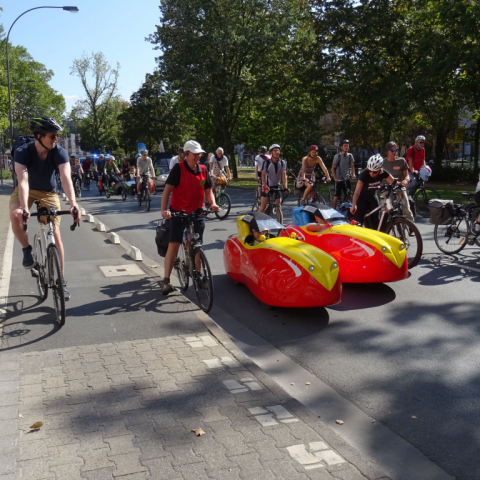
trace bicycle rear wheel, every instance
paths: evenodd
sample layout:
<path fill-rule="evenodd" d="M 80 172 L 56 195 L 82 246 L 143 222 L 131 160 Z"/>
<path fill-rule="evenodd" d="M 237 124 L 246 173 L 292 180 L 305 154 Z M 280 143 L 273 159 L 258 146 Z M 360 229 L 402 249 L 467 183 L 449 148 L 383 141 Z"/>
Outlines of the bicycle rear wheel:
<path fill-rule="evenodd" d="M 49 265 L 50 281 L 50 287 L 52 287 L 55 312 L 57 321 L 61 328 L 65 323 L 66 310 L 65 309 L 65 301 L 64 282 L 58 249 L 55 245 L 50 245 L 48 248 L 47 253 Z"/>
<path fill-rule="evenodd" d="M 213 295 L 214 291 L 213 286 L 213 281 L 209 265 L 205 255 L 202 249 L 198 249 L 195 256 L 195 262 L 196 264 L 194 271 L 193 283 L 198 301 L 202 310 L 207 313 L 211 310 L 213 303 Z M 199 259 L 196 258 L 199 254 Z M 197 270 L 197 266 L 200 268 Z"/>
<path fill-rule="evenodd" d="M 78 199 L 79 198 L 81 197 L 81 188 L 80 183 L 77 178 L 75 185 L 75 193 Z"/>
<path fill-rule="evenodd" d="M 417 212 L 424 218 L 430 218 L 429 201 L 436 198 L 441 198 L 437 191 L 433 189 L 427 188 L 428 189 L 423 189 L 416 192 L 414 196 L 415 207 Z"/>
<path fill-rule="evenodd" d="M 48 296 L 48 289 L 46 279 L 45 265 L 39 263 L 39 260 L 42 259 L 41 249 L 41 245 L 40 241 L 35 234 L 34 241 L 34 253 L 33 253 L 35 265 L 34 266 L 38 273 L 37 280 L 37 287 L 42 301 L 46 300 Z"/>
<path fill-rule="evenodd" d="M 397 218 L 387 226 L 386 233 L 395 237 L 404 243 L 406 249 L 409 269 L 417 265 L 423 252 L 423 241 L 420 232 L 413 222 L 405 218 Z"/>
<path fill-rule="evenodd" d="M 219 211 L 215 212 L 215 215 L 221 220 L 225 219 L 228 215 L 230 211 L 231 207 L 231 200 L 228 194 L 227 194 L 223 192 L 218 196 L 217 202 L 218 208 L 219 206 Z"/>
<path fill-rule="evenodd" d="M 127 190 L 126 186 L 123 186 L 122 191 L 122 200 L 125 201 L 127 197 Z"/>
<path fill-rule="evenodd" d="M 467 242 L 468 226 L 465 217 L 454 217 L 452 223 L 448 225 L 435 225 L 434 230 L 434 239 L 436 244 L 440 251 L 447 254 L 455 254 L 460 252 L 466 246 Z"/>
<path fill-rule="evenodd" d="M 174 265 L 182 290 L 187 291 L 189 284 L 189 279 L 188 256 L 188 252 L 187 252 L 184 244 L 182 243 L 177 253 L 175 260 Z"/>

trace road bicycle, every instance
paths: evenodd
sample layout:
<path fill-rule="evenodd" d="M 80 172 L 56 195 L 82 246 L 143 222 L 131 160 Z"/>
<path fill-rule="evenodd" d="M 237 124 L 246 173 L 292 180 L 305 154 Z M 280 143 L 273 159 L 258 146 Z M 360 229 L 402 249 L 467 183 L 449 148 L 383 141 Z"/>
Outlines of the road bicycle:
<path fill-rule="evenodd" d="M 326 177 L 324 177 L 320 180 L 315 177 L 310 183 L 314 187 L 306 197 L 304 202 L 303 199 L 303 195 L 306 188 L 305 186 L 299 189 L 297 196 L 297 205 L 300 206 L 303 204 L 305 205 L 313 203 L 317 203 L 326 204 L 325 200 L 319 193 L 317 187 L 320 183 L 326 183 Z"/>
<path fill-rule="evenodd" d="M 460 252 L 467 245 L 475 245 L 480 246 L 480 238 L 474 234 L 474 226 L 480 212 L 480 206 L 475 203 L 471 202 L 471 198 L 476 194 L 474 193 L 463 192 L 462 196 L 468 199 L 469 204 L 456 204 L 452 205 L 451 216 L 451 221 L 445 225 L 435 225 L 434 230 L 434 239 L 437 246 L 443 253 L 450 254 L 455 254 Z"/>
<path fill-rule="evenodd" d="M 281 206 L 285 200 L 288 196 L 289 190 L 285 189 L 281 187 L 271 187 L 267 194 L 267 204 L 264 213 L 270 216 L 277 221 L 282 224 L 283 220 L 283 214 Z M 276 198 L 280 193 L 280 200 L 281 198 L 280 207 L 276 202 Z"/>
<path fill-rule="evenodd" d="M 391 185 L 381 185 L 379 189 L 383 198 L 385 199 L 385 205 L 379 206 L 364 216 L 364 226 L 370 228 L 374 227 L 373 217 L 369 218 L 381 209 L 382 213 L 380 221 L 377 230 L 393 236 L 402 241 L 405 246 L 407 252 L 408 266 L 409 269 L 417 265 L 423 253 L 423 239 L 418 229 L 415 224 L 406 218 L 402 213 L 401 200 L 399 200 L 397 193 L 404 192 L 406 188 L 398 184 Z"/>
<path fill-rule="evenodd" d="M 187 291 L 189 284 L 190 277 L 193 283 L 196 295 L 202 310 L 207 313 L 212 308 L 214 291 L 213 280 L 209 264 L 202 247 L 199 234 L 194 231 L 194 219 L 210 211 L 199 207 L 196 211 L 186 214 L 183 210 L 180 212 L 172 212 L 172 217 L 178 217 L 184 219 L 184 229 L 182 237 L 182 242 L 174 262 L 174 267 L 177 273 L 182 290 Z"/>
<path fill-rule="evenodd" d="M 39 207 L 40 202 L 38 200 L 34 202 L 37 207 L 37 213 L 33 213 L 29 216 L 38 218 L 38 230 L 34 237 L 33 248 L 33 253 L 34 265 L 31 271 L 32 276 L 36 278 L 38 290 L 42 301 L 46 300 L 48 296 L 48 289 L 52 290 L 54 306 L 57 322 L 61 328 L 65 323 L 66 310 L 65 307 L 65 284 L 62 271 L 59 252 L 55 242 L 52 219 L 57 216 L 70 214 L 70 210 L 60 211 L 56 211 L 55 207 Z M 78 210 L 74 208 L 74 224 L 69 227 L 73 232 L 77 226 L 80 227 L 80 223 L 75 223 L 75 221 L 78 217 Z M 23 215 L 23 230 L 27 231 L 27 214 L 24 210 Z M 40 223 L 40 217 L 46 217 L 46 224 Z"/>
<path fill-rule="evenodd" d="M 141 182 L 140 193 L 137 193 L 137 199 L 139 207 L 142 205 L 142 202 L 145 202 L 146 206 L 146 211 L 150 211 L 151 201 L 151 193 L 153 182 L 150 177 L 146 174 L 141 174 Z"/>
<path fill-rule="evenodd" d="M 430 216 L 429 204 L 430 200 L 438 198 L 438 199 L 442 199 L 440 195 L 435 189 L 425 186 L 425 181 L 418 176 L 418 185 L 412 196 L 415 207 L 415 212 L 422 216 L 422 217 L 427 218 Z"/>

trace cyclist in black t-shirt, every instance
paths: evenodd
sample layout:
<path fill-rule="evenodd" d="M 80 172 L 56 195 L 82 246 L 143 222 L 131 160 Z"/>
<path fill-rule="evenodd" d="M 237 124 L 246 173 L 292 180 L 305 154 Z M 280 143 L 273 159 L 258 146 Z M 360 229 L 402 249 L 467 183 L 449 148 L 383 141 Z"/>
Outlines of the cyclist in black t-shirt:
<path fill-rule="evenodd" d="M 384 179 L 391 184 L 396 180 L 387 172 L 382 169 L 383 165 L 383 158 L 378 154 L 373 156 L 368 160 L 366 169 L 362 171 L 358 178 L 358 180 L 352 201 L 352 206 L 349 211 L 354 215 L 354 219 L 359 223 L 363 223 L 365 215 L 379 206 L 376 195 L 376 191 L 380 186 Z M 379 222 L 379 215 L 376 213 L 371 216 L 373 223 L 373 228 L 377 230 Z"/>

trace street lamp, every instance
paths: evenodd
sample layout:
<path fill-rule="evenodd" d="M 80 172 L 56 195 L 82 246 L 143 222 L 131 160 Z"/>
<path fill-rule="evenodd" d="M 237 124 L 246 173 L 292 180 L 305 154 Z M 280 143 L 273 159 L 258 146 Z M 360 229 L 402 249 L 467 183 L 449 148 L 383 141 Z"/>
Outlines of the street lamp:
<path fill-rule="evenodd" d="M 10 131 L 10 137 L 13 141 L 13 122 L 12 118 L 11 95 L 10 81 L 9 68 L 9 59 L 8 52 L 9 38 L 10 32 L 13 27 L 19 18 L 25 14 L 33 10 L 40 9 L 49 8 L 62 9 L 74 13 L 79 11 L 78 7 L 74 6 L 42 6 L 38 7 L 35 7 L 24 12 L 15 19 L 8 32 L 6 40 L 6 49 L 7 71 L 8 94 L 9 104 L 9 109 Z M 31 83 L 35 83 L 35 81 L 27 81 Z M 3 182 L 3 176 L 2 178 L 2 184 Z"/>

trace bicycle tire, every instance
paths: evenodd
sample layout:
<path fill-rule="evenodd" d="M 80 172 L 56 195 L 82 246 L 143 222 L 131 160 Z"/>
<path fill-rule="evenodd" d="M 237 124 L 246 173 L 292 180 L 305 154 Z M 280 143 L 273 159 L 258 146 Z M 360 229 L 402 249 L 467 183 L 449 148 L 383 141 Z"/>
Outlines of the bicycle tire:
<path fill-rule="evenodd" d="M 206 257 L 202 249 L 200 247 L 196 253 L 200 254 L 201 268 L 201 273 L 195 270 L 194 273 L 195 277 L 193 281 L 196 294 L 201 309 L 207 314 L 211 309 L 213 304 L 213 296 L 214 292 L 213 287 L 213 281 L 210 268 Z M 201 276 L 199 279 L 199 273 Z"/>
<path fill-rule="evenodd" d="M 322 196 L 317 193 L 314 197 L 312 203 L 321 203 L 325 205 L 327 205 L 326 201 L 325 200 Z"/>
<path fill-rule="evenodd" d="M 125 186 L 122 189 L 122 194 L 121 194 L 123 202 L 124 201 L 126 201 L 127 197 L 127 190 Z"/>
<path fill-rule="evenodd" d="M 109 199 L 111 195 L 111 193 L 107 190 L 106 189 L 105 194 L 107 199 Z"/>
<path fill-rule="evenodd" d="M 423 239 L 418 229 L 413 222 L 405 218 L 397 218 L 387 225 L 386 233 L 395 237 L 403 242 L 406 248 L 409 269 L 415 267 L 419 262 L 423 252 Z M 415 239 L 416 244 L 416 248 L 413 248 L 413 244 L 412 239 Z M 410 236 L 411 232 L 413 232 L 414 236 Z"/>
<path fill-rule="evenodd" d="M 143 190 L 141 190 L 140 193 L 137 194 L 137 198 L 138 206 L 141 207 L 143 199 L 143 194 L 144 196 Z"/>
<path fill-rule="evenodd" d="M 222 192 L 218 197 L 217 202 L 218 208 L 219 206 L 219 211 L 215 212 L 216 217 L 221 220 L 225 219 L 228 215 L 230 211 L 231 207 L 231 200 L 229 196 L 229 195 L 224 192 Z"/>
<path fill-rule="evenodd" d="M 454 216 L 452 222 L 447 225 L 435 225 L 434 230 L 434 239 L 437 246 L 443 253 L 452 255 L 460 252 L 467 244 L 467 240 L 468 226 L 465 218 L 463 217 Z"/>
<path fill-rule="evenodd" d="M 182 243 L 177 253 L 174 265 L 180 284 L 182 290 L 187 291 L 189 284 L 189 277 L 188 258 L 188 254 L 186 250 L 185 245 Z"/>
<path fill-rule="evenodd" d="M 414 198 L 415 208 L 419 215 L 425 218 L 430 218 L 429 201 L 435 198 L 441 198 L 437 191 L 430 188 L 419 190 L 415 193 Z"/>
<path fill-rule="evenodd" d="M 54 309 L 55 309 L 56 319 L 60 328 L 65 324 L 66 309 L 65 308 L 65 301 L 64 282 L 58 249 L 55 245 L 50 245 L 47 251 L 47 255 L 49 263 L 50 280 L 53 293 Z"/>
<path fill-rule="evenodd" d="M 48 288 L 46 278 L 45 266 L 39 264 L 38 259 L 41 258 L 41 244 L 36 234 L 34 237 L 34 260 L 35 264 L 34 268 L 36 269 L 38 273 L 37 282 L 37 286 L 41 300 L 44 301 L 48 298 Z"/>
<path fill-rule="evenodd" d="M 150 211 L 151 205 L 151 197 L 150 192 L 147 187 L 147 189 L 145 191 L 145 197 L 146 207 L 146 211 Z"/>

